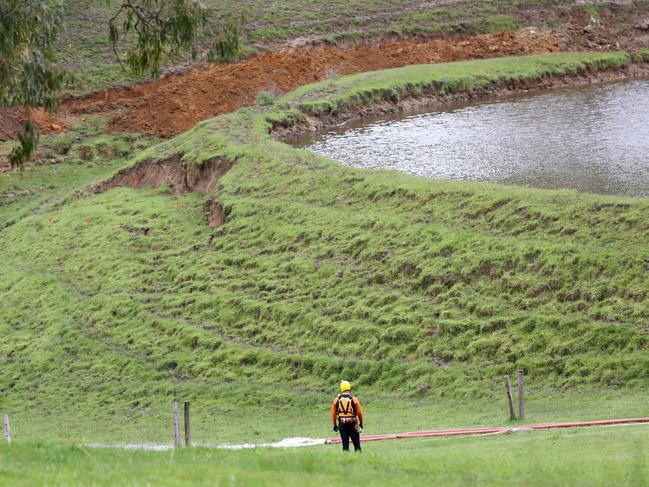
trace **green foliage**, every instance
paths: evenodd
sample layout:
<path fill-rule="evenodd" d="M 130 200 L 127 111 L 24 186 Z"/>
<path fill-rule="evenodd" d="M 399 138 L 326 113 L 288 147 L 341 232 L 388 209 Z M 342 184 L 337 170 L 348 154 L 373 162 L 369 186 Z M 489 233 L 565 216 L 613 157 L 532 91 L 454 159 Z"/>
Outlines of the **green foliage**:
<path fill-rule="evenodd" d="M 503 31 L 514 32 L 521 27 L 519 24 L 514 18 L 506 16 L 498 16 L 489 18 L 481 22 L 477 30 L 484 33 L 493 32 L 499 32 Z"/>
<path fill-rule="evenodd" d="M 645 63 L 649 62 L 649 49 L 641 49 L 632 53 L 632 56 L 636 61 L 641 62 L 645 62 Z"/>
<path fill-rule="evenodd" d="M 237 14 L 228 14 L 223 21 L 215 35 L 213 45 L 208 54 L 209 61 L 217 60 L 223 63 L 235 62 L 241 56 L 242 50 L 241 40 L 242 36 L 242 29 L 248 21 L 248 13 L 244 11 Z"/>
<path fill-rule="evenodd" d="M 587 4 L 582 7 L 583 11 L 587 16 L 590 24 L 595 24 L 599 25 L 601 22 L 601 17 L 603 6 L 596 4 Z"/>
<path fill-rule="evenodd" d="M 141 1 L 123 0 L 119 9 L 109 21 L 109 39 L 118 58 L 117 46 L 122 37 L 135 36 L 134 44 L 126 47 L 126 63 L 133 72 L 139 75 L 148 73 L 155 77 L 159 75 L 164 56 L 174 58 L 184 51 L 190 51 L 194 59 L 197 54 L 196 45 L 201 29 L 205 28 L 208 18 L 208 10 L 200 3 L 194 0 L 145 0 Z M 112 0 L 106 0 L 110 6 Z"/>
<path fill-rule="evenodd" d="M 11 0 L 0 4 L 0 75 L 0 105 L 7 107 L 23 106 L 29 108 L 42 108 L 51 111 L 57 107 L 57 96 L 63 75 L 53 67 L 54 57 L 53 43 L 62 26 L 61 2 L 44 2 L 40 0 Z"/>
<path fill-rule="evenodd" d="M 255 101 L 255 104 L 259 106 L 272 106 L 275 102 L 275 98 L 271 93 L 266 91 L 263 91 L 257 94 Z"/>
<path fill-rule="evenodd" d="M 38 141 L 38 134 L 35 130 L 29 118 L 25 121 L 23 131 L 18 133 L 18 143 L 8 157 L 11 167 L 18 168 L 23 168 L 25 163 L 31 159 L 37 147 Z"/>
<path fill-rule="evenodd" d="M 12 167 L 21 167 L 32 155 L 36 147 L 38 139 L 29 118 L 31 109 L 38 108 L 53 111 L 57 105 L 57 97 L 63 81 L 63 74 L 54 65 L 54 42 L 62 26 L 62 5 L 59 1 L 45 2 L 41 0 L 8 0 L 0 3 L 0 107 L 22 107 L 25 112 L 26 121 L 23 132 L 19 136 L 19 143 L 8 159 Z"/>

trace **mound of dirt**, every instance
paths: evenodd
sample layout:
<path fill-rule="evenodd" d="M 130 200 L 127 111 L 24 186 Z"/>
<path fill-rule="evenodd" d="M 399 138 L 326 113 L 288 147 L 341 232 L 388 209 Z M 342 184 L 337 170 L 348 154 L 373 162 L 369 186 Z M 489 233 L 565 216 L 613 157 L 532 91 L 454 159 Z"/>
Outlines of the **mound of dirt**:
<path fill-rule="evenodd" d="M 222 158 L 209 159 L 200 164 L 185 164 L 181 159 L 181 155 L 180 154 L 163 161 L 145 161 L 117 173 L 114 177 L 98 186 L 95 192 L 100 193 L 119 186 L 127 186 L 135 188 L 157 187 L 163 185 L 170 185 L 174 194 L 181 194 L 189 192 L 205 193 L 215 188 L 219 179 L 232 167 L 233 161 Z"/>
<path fill-rule="evenodd" d="M 20 110 L 9 110 L 0 108 L 0 143 L 12 139 L 19 133 L 23 126 L 25 118 L 24 113 Z M 65 122 L 53 115 L 40 110 L 31 113 L 33 123 L 41 133 L 58 133 L 62 131 L 66 128 Z"/>
<path fill-rule="evenodd" d="M 90 112 L 119 112 L 110 119 L 109 126 L 112 130 L 143 133 L 167 138 L 188 130 L 200 121 L 253 104 L 258 93 L 264 90 L 278 96 L 299 86 L 335 76 L 412 65 L 513 55 L 554 52 L 567 48 L 556 36 L 531 29 L 524 29 L 514 33 L 505 32 L 450 39 L 395 40 L 377 44 L 359 44 L 342 49 L 326 45 L 264 53 L 239 63 L 228 65 L 211 64 L 184 73 L 129 87 L 97 93 L 82 99 L 72 99 L 62 104 L 62 111 L 78 114 Z"/>

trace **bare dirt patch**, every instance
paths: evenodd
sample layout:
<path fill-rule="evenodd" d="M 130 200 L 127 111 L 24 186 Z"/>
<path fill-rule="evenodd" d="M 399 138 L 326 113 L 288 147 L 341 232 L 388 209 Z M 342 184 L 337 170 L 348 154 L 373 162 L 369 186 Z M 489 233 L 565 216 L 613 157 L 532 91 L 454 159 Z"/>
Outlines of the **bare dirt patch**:
<path fill-rule="evenodd" d="M 213 199 L 209 199 L 204 206 L 204 214 L 207 222 L 209 226 L 213 228 L 217 228 L 221 226 L 226 222 L 227 214 L 225 210 L 221 204 L 217 201 Z"/>
<path fill-rule="evenodd" d="M 123 186 L 142 189 L 148 187 L 156 188 L 163 185 L 171 186 L 173 194 L 180 194 L 191 192 L 206 193 L 216 188 L 218 181 L 233 166 L 233 161 L 222 158 L 209 159 L 199 164 L 182 162 L 182 156 L 179 154 L 162 161 L 144 161 L 134 166 L 120 171 L 114 177 L 98 186 L 94 191 L 100 193 L 116 187 Z"/>
<path fill-rule="evenodd" d="M 13 110 L 9 110 L 5 108 L 0 108 L 0 143 L 11 139 L 15 138 L 22 128 L 25 120 L 25 116 L 23 111 L 17 109 Z M 58 133 L 63 131 L 66 127 L 66 123 L 56 116 L 40 110 L 35 110 L 31 115 L 33 124 L 43 133 Z"/>

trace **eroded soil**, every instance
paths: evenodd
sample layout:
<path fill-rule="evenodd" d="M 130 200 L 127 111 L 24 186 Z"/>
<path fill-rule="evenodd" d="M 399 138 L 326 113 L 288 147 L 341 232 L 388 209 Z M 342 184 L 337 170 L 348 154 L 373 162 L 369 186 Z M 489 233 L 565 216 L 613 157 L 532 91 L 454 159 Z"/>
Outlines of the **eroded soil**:
<path fill-rule="evenodd" d="M 116 187 L 123 186 L 142 189 L 148 187 L 156 188 L 165 185 L 169 185 L 173 193 L 178 195 L 189 192 L 207 193 L 216 187 L 218 181 L 233 165 L 233 161 L 222 158 L 209 159 L 200 164 L 185 164 L 182 160 L 180 154 L 163 161 L 144 161 L 120 171 L 110 179 L 100 184 L 95 191 L 100 193 Z"/>

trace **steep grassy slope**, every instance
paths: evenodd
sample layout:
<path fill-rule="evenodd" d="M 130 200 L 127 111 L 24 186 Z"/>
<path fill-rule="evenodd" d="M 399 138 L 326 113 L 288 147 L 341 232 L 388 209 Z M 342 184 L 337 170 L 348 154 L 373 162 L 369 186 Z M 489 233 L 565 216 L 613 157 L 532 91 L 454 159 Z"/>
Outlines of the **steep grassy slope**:
<path fill-rule="evenodd" d="M 166 407 L 174 396 L 197 399 L 217 413 L 239 418 L 249 410 L 291 414 L 298 408 L 326 417 L 325 399 L 342 376 L 351 380 L 366 394 L 403 400 L 444 396 L 491 399 L 504 374 L 524 367 L 535 390 L 567 390 L 574 387 L 644 389 L 648 382 L 649 263 L 645 255 L 649 232 L 649 201 L 490 185 L 420 179 L 393 173 L 354 170 L 268 138 L 270 124 L 301 116 L 293 96 L 270 107 L 242 111 L 199 124 L 194 130 L 142 152 L 129 166 L 145 160 L 170 161 L 180 153 L 188 165 L 227 160 L 235 163 L 210 194 L 173 194 L 168 186 L 112 189 L 99 194 L 89 193 L 28 213 L 0 231 L 0 407 L 35 416 L 62 411 L 81 420 L 128 410 L 135 416 Z M 417 68 L 421 89 L 463 89 L 495 79 L 525 79 L 578 70 L 617 67 L 630 62 L 626 53 L 548 56 L 514 62 L 509 59 Z M 217 199 L 224 208 L 226 223 L 215 230 L 207 225 L 204 213 L 207 199 Z M 0 175 L 1 194 L 23 176 Z M 31 173 L 37 182 L 49 168 L 35 168 Z M 379 85 L 389 93 L 400 86 Z M 381 95 L 371 83 L 367 93 Z M 385 79 L 400 79 L 390 70 Z"/>

